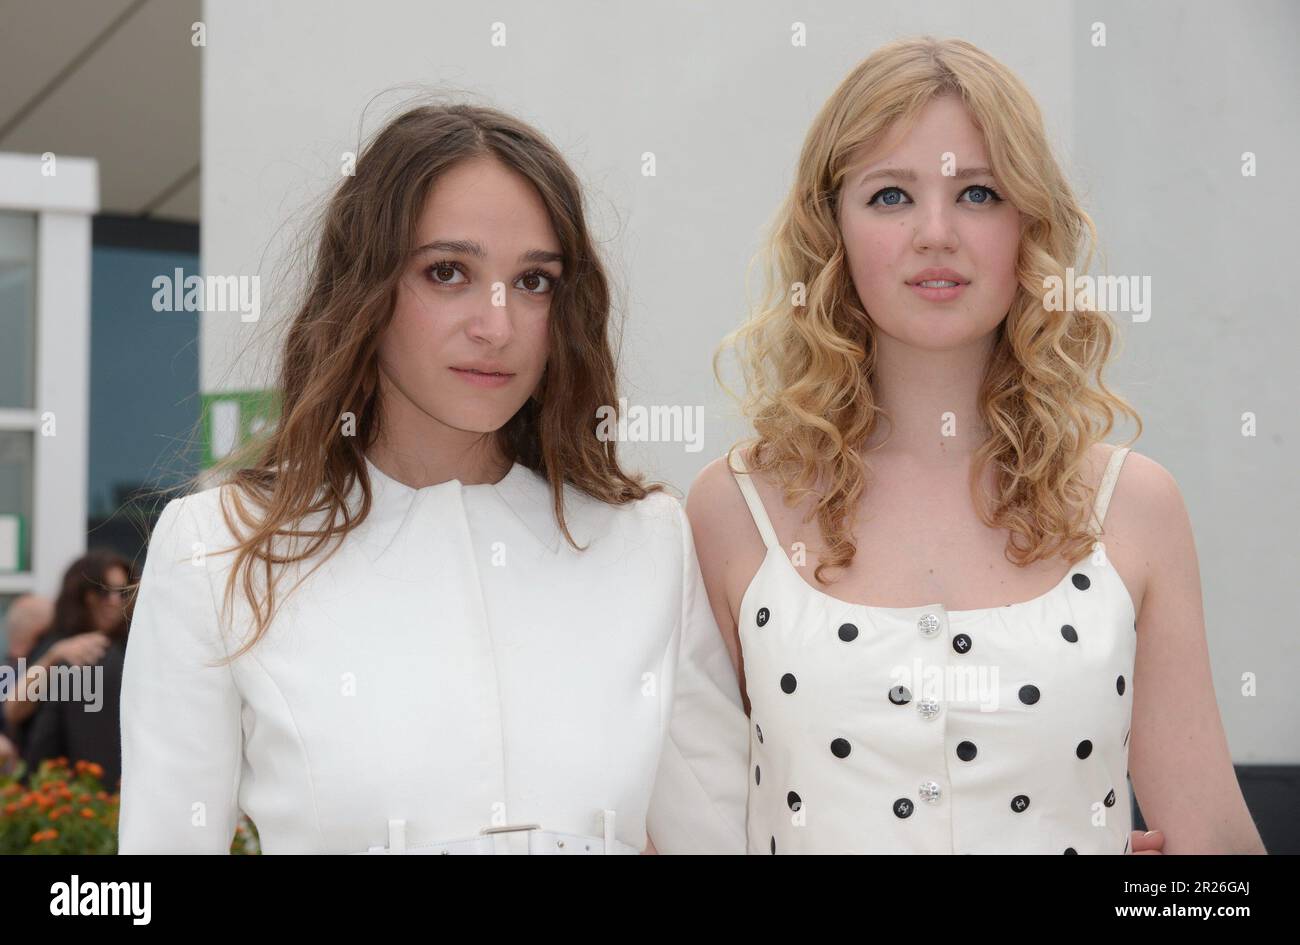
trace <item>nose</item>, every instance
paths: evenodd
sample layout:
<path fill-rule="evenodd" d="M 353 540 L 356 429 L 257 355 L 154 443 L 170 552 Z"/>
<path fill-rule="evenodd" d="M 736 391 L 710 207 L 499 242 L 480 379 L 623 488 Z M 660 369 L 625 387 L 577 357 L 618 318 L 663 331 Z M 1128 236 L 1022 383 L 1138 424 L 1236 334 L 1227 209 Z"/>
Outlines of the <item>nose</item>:
<path fill-rule="evenodd" d="M 467 332 L 472 339 L 497 346 L 505 344 L 514 335 L 509 308 L 509 291 L 500 283 L 490 284 L 470 315 L 467 326 Z M 498 298 L 503 304 L 493 304 Z"/>
<path fill-rule="evenodd" d="M 959 242 L 956 229 L 950 216 L 949 207 L 936 203 L 920 213 L 914 234 L 914 250 L 923 253 L 938 249 L 952 253 L 958 248 Z"/>

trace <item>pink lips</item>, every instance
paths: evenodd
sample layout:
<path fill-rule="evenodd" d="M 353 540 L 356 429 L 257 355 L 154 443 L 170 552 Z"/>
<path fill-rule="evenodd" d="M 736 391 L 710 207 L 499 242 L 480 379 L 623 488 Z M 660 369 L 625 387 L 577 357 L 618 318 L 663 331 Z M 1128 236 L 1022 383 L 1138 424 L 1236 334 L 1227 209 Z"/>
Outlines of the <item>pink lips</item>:
<path fill-rule="evenodd" d="M 941 302 L 957 298 L 970 281 L 961 274 L 952 269 L 931 267 L 917 272 L 906 283 L 923 298 L 929 301 Z M 954 287 L 927 287 L 920 284 L 926 281 L 949 281 L 957 283 Z"/>
<path fill-rule="evenodd" d="M 450 368 L 457 376 L 470 383 L 480 387 L 497 388 L 504 386 L 512 381 L 515 375 L 511 374 L 496 374 L 480 373 L 473 371 L 454 368 Z"/>
<path fill-rule="evenodd" d="M 927 287 L 916 284 L 909 284 L 909 286 L 924 299 L 938 302 L 951 300 L 957 298 L 967 286 L 959 283 L 958 285 L 949 287 Z"/>

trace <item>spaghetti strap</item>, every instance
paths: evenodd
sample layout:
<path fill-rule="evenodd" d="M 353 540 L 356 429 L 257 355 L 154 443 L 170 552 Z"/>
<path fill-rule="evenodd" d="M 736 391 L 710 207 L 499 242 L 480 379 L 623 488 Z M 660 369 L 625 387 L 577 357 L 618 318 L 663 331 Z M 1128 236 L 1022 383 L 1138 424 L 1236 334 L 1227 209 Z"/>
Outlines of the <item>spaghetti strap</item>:
<path fill-rule="evenodd" d="M 736 457 L 728 464 L 749 508 L 752 517 L 761 535 L 765 545 L 769 548 L 779 548 L 779 543 L 772 525 L 750 476 L 740 450 L 735 450 L 730 455 Z"/>
<path fill-rule="evenodd" d="M 1124 460 L 1129 451 L 1128 447 L 1114 449 L 1111 455 L 1106 469 L 1097 491 L 1093 513 L 1093 524 L 1095 532 L 1100 535 L 1102 531 L 1107 509 Z"/>

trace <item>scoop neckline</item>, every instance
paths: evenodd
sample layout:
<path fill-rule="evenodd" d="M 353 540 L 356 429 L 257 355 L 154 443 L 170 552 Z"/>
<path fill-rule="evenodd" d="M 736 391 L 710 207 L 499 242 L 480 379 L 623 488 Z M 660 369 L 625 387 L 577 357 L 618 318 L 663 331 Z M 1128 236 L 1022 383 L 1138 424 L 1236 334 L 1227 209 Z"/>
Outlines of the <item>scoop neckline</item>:
<path fill-rule="evenodd" d="M 382 471 L 369 457 L 365 456 L 365 461 L 371 476 L 403 493 L 420 494 L 456 485 L 462 493 L 495 489 L 517 474 L 522 467 L 518 462 L 513 463 L 503 478 L 495 483 L 480 483 L 466 484 L 455 478 L 417 488 L 398 481 Z"/>
<path fill-rule="evenodd" d="M 784 570 L 810 594 L 829 603 L 865 612 L 893 616 L 909 615 L 931 611 L 941 611 L 951 618 L 976 617 L 1000 612 L 1013 611 L 1039 604 L 1057 594 L 1088 559 L 1087 555 L 1071 563 L 1062 579 L 1045 592 L 1029 599 L 994 607 L 958 610 L 949 609 L 940 602 L 932 602 L 908 607 L 874 605 L 846 601 L 812 586 L 801 576 L 781 549 L 768 546 L 764 559 L 742 596 L 741 606 L 743 611 L 745 602 L 772 554 L 778 554 L 784 563 Z M 1136 609 L 1132 596 L 1122 578 L 1116 572 L 1115 576 L 1135 622 Z M 1104 571 L 1114 571 L 1113 566 L 1107 566 Z M 1098 540 L 1104 551 L 1105 542 Z"/>

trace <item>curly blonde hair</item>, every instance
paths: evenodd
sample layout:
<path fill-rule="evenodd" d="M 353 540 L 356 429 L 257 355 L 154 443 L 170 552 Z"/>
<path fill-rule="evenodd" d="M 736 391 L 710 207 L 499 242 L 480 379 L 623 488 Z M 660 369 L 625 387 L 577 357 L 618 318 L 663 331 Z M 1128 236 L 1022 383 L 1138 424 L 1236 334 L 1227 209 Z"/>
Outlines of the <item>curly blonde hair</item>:
<path fill-rule="evenodd" d="M 847 567 L 857 550 L 848 525 L 867 484 L 867 462 L 860 452 L 884 414 L 872 393 L 876 330 L 853 285 L 837 216 L 838 195 L 858 149 L 878 145 L 897 128 L 907 129 L 927 103 L 939 95 L 958 94 L 986 141 L 992 169 L 1007 199 L 1023 213 L 1016 271 L 1019 289 L 997 333 L 978 396 L 980 416 L 990 433 L 973 457 L 970 485 L 975 507 L 987 526 L 1010 529 L 1006 556 L 1018 566 L 1058 554 L 1074 562 L 1089 552 L 1095 540 L 1089 522 L 1093 492 L 1081 475 L 1089 447 L 1104 440 L 1119 413 L 1132 417 L 1141 436 L 1142 422 L 1134 408 L 1107 388 L 1100 377 L 1115 338 L 1115 325 L 1103 310 L 1048 311 L 1044 304 L 1045 278 L 1064 278 L 1086 248 L 1082 273 L 1091 263 L 1097 233 L 1051 153 L 1038 107 L 1022 83 L 1007 68 L 967 41 L 927 37 L 892 42 L 873 53 L 846 77 L 820 111 L 806 136 L 793 186 L 776 216 L 765 245 L 755 258 L 765 273 L 762 299 L 747 322 L 728 335 L 712 360 L 719 383 L 718 357 L 734 346 L 748 390 L 742 405 L 756 432 L 750 448 L 750 471 L 770 473 L 790 505 L 809 495 L 826 546 L 814 575 L 820 583 L 825 569 Z M 978 486 L 989 463 L 996 469 L 996 494 L 982 504 Z"/>

